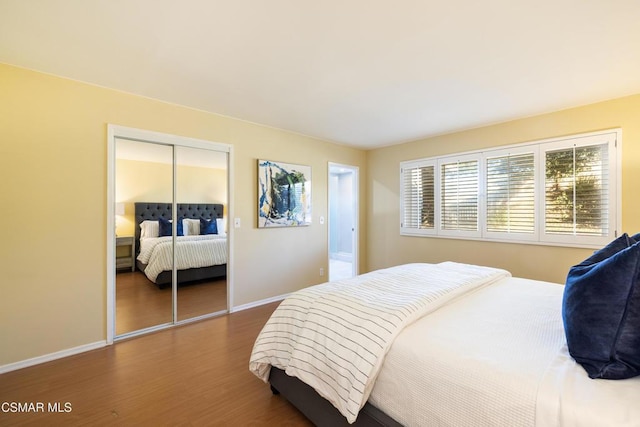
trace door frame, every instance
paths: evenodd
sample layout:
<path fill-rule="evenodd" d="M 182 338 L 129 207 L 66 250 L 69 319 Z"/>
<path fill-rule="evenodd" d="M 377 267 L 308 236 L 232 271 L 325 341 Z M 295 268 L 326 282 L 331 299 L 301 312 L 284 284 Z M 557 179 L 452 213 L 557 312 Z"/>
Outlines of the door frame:
<path fill-rule="evenodd" d="M 115 196 L 116 142 L 118 138 L 137 141 L 211 150 L 227 153 L 227 219 L 234 217 L 233 149 L 233 145 L 146 130 L 107 124 L 107 154 L 108 158 L 107 177 L 107 222 L 106 233 L 107 251 L 106 274 L 107 279 L 106 312 L 106 325 L 107 345 L 113 344 L 115 336 L 115 255 L 116 251 L 115 238 Z M 233 305 L 233 285 L 234 279 L 233 270 L 233 237 L 234 231 L 233 227 L 228 227 L 227 234 L 227 308 L 226 312 L 230 312 Z M 194 319 L 189 319 L 178 322 L 174 317 L 172 323 L 144 329 L 126 335 L 127 338 L 193 321 Z M 207 315 L 197 317 L 195 320 L 199 320 Z"/>
<path fill-rule="evenodd" d="M 338 168 L 350 170 L 353 175 L 352 189 L 354 197 L 353 204 L 353 224 L 354 229 L 352 233 L 352 272 L 353 276 L 359 275 L 359 205 L 360 201 L 359 192 L 359 167 L 351 165 L 329 162 L 328 165 L 327 191 L 328 207 L 328 212 L 331 213 L 331 179 L 332 169 Z M 331 278 L 331 265 L 330 261 L 331 251 L 331 214 L 328 215 L 327 239 L 327 255 L 328 273 L 327 277 Z"/>

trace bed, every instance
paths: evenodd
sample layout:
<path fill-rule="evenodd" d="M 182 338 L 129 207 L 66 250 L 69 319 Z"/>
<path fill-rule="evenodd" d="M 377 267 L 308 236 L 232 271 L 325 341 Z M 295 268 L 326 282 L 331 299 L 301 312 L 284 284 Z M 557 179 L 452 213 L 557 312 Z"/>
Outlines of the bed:
<path fill-rule="evenodd" d="M 568 348 L 568 340 L 573 345 L 573 324 L 562 317 L 573 300 L 565 291 L 580 288 L 568 280 L 567 286 L 513 277 L 505 270 L 449 262 L 437 264 L 410 264 L 371 272 L 352 279 L 313 286 L 292 294 L 279 305 L 257 338 L 250 359 L 249 370 L 271 385 L 272 391 L 285 397 L 317 425 L 456 426 L 640 426 L 640 356 L 623 356 L 631 370 L 624 379 L 592 379 L 584 366 L 576 362 L 574 352 Z M 633 292 L 640 268 L 640 242 L 628 241 L 626 247 L 634 246 L 635 271 L 624 311 L 635 304 L 636 315 L 624 315 L 631 329 L 640 331 L 640 290 Z M 573 269 L 576 283 L 586 278 L 600 280 L 611 275 L 611 270 L 597 265 L 601 260 L 591 259 Z M 639 353 L 638 340 L 630 342 L 634 352 Z M 574 299 L 584 301 L 583 294 Z"/>
<path fill-rule="evenodd" d="M 209 224 L 213 222 L 219 224 L 223 217 L 223 205 L 206 203 L 179 203 L 177 216 L 180 220 L 179 231 L 176 242 L 177 279 L 179 284 L 201 280 L 219 278 L 226 276 L 227 251 L 226 235 L 222 224 L 216 229 L 214 234 L 200 234 L 199 228 L 188 227 L 184 220 L 192 220 L 197 225 L 201 219 Z M 158 236 L 160 222 L 170 221 L 172 217 L 172 203 L 157 203 L 135 202 L 135 244 L 136 268 L 144 273 L 148 279 L 161 288 L 172 285 L 172 236 Z M 190 236 L 187 230 L 191 230 Z"/>

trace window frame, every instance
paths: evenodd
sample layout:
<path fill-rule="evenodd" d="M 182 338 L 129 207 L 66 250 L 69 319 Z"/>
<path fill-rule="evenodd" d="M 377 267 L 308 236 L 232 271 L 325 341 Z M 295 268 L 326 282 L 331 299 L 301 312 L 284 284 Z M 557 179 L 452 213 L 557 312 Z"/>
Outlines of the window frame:
<path fill-rule="evenodd" d="M 435 200 L 436 191 L 435 184 L 436 179 L 435 176 L 438 172 L 437 160 L 433 159 L 421 159 L 421 160 L 402 162 L 401 167 L 400 179 L 401 181 L 400 202 L 402 207 L 400 220 L 401 228 L 405 230 L 405 233 L 412 235 L 420 235 L 435 236 L 437 233 L 437 218 L 439 217 L 439 213 L 436 207 L 437 204 Z M 406 189 L 404 185 L 405 180 L 404 171 L 405 170 L 409 171 L 415 169 L 423 168 L 424 167 L 432 167 L 434 170 L 434 225 L 430 228 L 423 228 L 419 226 L 416 228 L 404 227 L 404 202 L 406 194 Z"/>
<path fill-rule="evenodd" d="M 620 193 L 618 186 L 620 170 L 617 159 L 617 148 L 620 144 L 620 138 L 616 134 L 613 140 L 607 139 L 608 147 L 608 161 L 609 165 L 608 178 L 609 189 L 608 194 L 609 219 L 607 236 L 574 235 L 545 233 L 545 221 L 546 195 L 545 191 L 546 161 L 546 152 L 575 147 L 580 148 L 603 144 L 603 138 L 611 138 L 610 134 L 602 133 L 593 135 L 583 135 L 551 141 L 540 147 L 540 157 L 544 166 L 537 171 L 539 175 L 537 181 L 541 183 L 539 197 L 541 201 L 541 209 L 538 219 L 538 225 L 540 232 L 540 239 L 543 243 L 566 246 L 591 247 L 599 247 L 605 245 L 616 236 L 619 229 Z"/>
<path fill-rule="evenodd" d="M 481 229 L 482 220 L 481 211 L 483 203 L 481 195 L 483 186 L 482 180 L 484 175 L 482 161 L 480 153 L 460 153 L 462 154 L 438 158 L 435 177 L 435 194 L 434 198 L 436 215 L 435 220 L 437 235 L 460 238 L 482 238 Z M 476 230 L 468 230 L 446 229 L 443 226 L 441 195 L 442 193 L 442 182 L 440 177 L 442 176 L 442 166 L 457 163 L 469 162 L 470 161 L 476 161 L 478 165 L 478 192 L 476 196 L 476 202 L 478 207 L 477 216 L 477 225 Z"/>
<path fill-rule="evenodd" d="M 482 196 L 484 212 L 482 224 L 482 228 L 483 236 L 488 240 L 496 241 L 495 240 L 535 242 L 539 240 L 539 232 L 540 228 L 538 219 L 540 210 L 538 201 L 540 184 L 539 186 L 538 170 L 540 165 L 539 156 L 539 151 L 536 146 L 528 144 L 521 146 L 515 146 L 508 148 L 485 151 L 483 156 L 483 162 L 485 169 L 485 185 Z M 534 180 L 534 211 L 533 232 L 528 234 L 526 233 L 514 233 L 491 231 L 488 230 L 487 194 L 488 192 L 487 185 L 487 160 L 489 159 L 513 155 L 529 154 L 533 154 L 533 164 L 534 170 L 533 174 Z"/>
<path fill-rule="evenodd" d="M 474 240 L 570 247 L 593 248 L 602 247 L 621 233 L 621 174 L 622 130 L 619 128 L 572 135 L 466 152 L 400 162 L 400 235 Z M 608 143 L 608 225 L 606 235 L 597 236 L 545 233 L 545 184 L 546 152 L 564 148 L 598 145 Z M 487 159 L 509 155 L 517 155 L 523 153 L 534 153 L 534 233 L 506 232 L 487 231 Z M 479 159 L 478 216 L 478 231 L 442 230 L 441 184 L 441 165 L 455 161 L 465 161 L 469 159 Z M 433 229 L 405 227 L 403 223 L 405 210 L 404 203 L 404 171 L 414 168 L 434 165 L 434 190 L 435 216 Z"/>

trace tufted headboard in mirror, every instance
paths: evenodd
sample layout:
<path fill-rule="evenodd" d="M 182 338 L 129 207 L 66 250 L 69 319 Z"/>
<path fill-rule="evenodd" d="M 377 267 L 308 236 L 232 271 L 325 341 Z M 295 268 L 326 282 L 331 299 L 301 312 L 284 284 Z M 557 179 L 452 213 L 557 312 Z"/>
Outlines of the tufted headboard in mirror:
<path fill-rule="evenodd" d="M 163 218 L 168 220 L 172 218 L 172 203 L 135 202 L 135 246 L 137 254 L 139 250 L 139 242 L 141 230 L 139 225 L 146 220 L 158 220 L 158 218 Z M 206 219 L 223 218 L 223 204 L 199 203 L 177 203 L 177 218 L 190 218 L 197 219 L 202 218 Z"/>

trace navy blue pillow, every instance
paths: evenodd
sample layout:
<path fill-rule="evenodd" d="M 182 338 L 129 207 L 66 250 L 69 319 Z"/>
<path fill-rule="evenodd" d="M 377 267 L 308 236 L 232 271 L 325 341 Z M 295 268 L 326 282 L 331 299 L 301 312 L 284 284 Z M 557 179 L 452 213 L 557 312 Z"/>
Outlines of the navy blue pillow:
<path fill-rule="evenodd" d="M 617 253 L 622 250 L 627 248 L 637 242 L 631 237 L 627 233 L 623 233 L 623 234 L 611 242 L 603 248 L 597 251 L 595 251 L 593 255 L 588 258 L 579 265 L 588 265 L 596 263 L 606 259 Z"/>
<path fill-rule="evenodd" d="M 208 220 L 203 218 L 200 218 L 200 234 L 202 235 L 213 234 L 218 234 L 216 218 Z"/>
<path fill-rule="evenodd" d="M 640 243 L 634 243 L 627 236 L 623 235 L 578 265 L 570 268 L 564 290 L 562 313 L 569 352 L 576 361 L 581 364 L 591 378 L 614 379 L 625 379 L 640 375 Z M 627 247 L 625 243 L 633 243 Z"/>
<path fill-rule="evenodd" d="M 172 236 L 172 222 L 166 219 L 161 217 L 159 220 L 159 236 Z M 177 236 L 183 236 L 183 223 L 182 219 L 179 219 L 177 229 Z"/>

